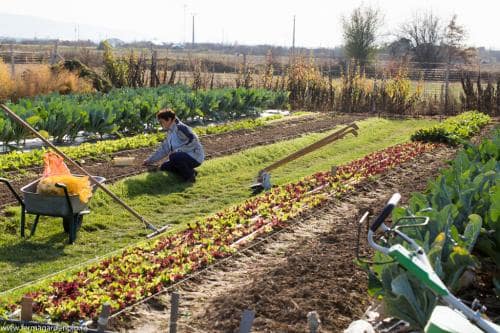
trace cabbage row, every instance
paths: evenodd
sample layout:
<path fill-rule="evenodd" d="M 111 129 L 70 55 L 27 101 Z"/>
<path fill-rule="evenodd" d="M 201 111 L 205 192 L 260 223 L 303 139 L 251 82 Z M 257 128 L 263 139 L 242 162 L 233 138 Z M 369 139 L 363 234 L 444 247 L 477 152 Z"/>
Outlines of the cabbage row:
<path fill-rule="evenodd" d="M 52 94 L 31 99 L 22 99 L 16 104 L 11 103 L 7 104 L 13 111 L 47 136 L 53 137 L 56 142 L 73 141 L 82 130 L 85 134 L 101 136 L 108 134 L 130 135 L 153 130 L 155 126 L 155 113 L 162 108 L 167 107 L 174 109 L 180 118 L 185 120 L 212 121 L 222 121 L 257 116 L 261 110 L 268 108 L 286 108 L 288 101 L 288 92 L 275 92 L 262 89 L 219 89 L 207 91 L 195 91 L 183 86 L 162 86 L 157 88 L 123 89 L 116 89 L 107 94 L 98 93 L 66 95 Z M 29 133 L 19 125 L 6 119 L 6 115 L 0 113 L 0 142 L 19 142 L 29 137 Z"/>

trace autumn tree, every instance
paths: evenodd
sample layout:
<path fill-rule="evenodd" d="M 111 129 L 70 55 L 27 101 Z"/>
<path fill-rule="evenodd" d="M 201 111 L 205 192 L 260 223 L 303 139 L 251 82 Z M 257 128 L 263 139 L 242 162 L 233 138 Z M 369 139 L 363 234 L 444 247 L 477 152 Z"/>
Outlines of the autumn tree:
<path fill-rule="evenodd" d="M 372 60 L 376 52 L 376 42 L 378 34 L 383 22 L 383 18 L 378 9 L 361 6 L 353 10 L 353 11 L 349 17 L 342 17 L 343 29 L 343 34 L 346 54 L 350 59 L 354 59 L 362 68 Z"/>

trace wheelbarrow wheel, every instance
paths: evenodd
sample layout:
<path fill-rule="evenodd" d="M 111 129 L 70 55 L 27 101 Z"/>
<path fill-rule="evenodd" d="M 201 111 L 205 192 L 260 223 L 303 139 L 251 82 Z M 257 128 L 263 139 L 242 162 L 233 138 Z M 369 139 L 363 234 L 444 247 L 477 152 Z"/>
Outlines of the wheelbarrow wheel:
<path fill-rule="evenodd" d="M 73 219 L 74 218 L 64 217 L 63 220 L 63 227 L 65 232 L 68 233 L 69 233 L 70 229 L 70 224 L 72 223 Z M 76 230 L 78 231 L 80 228 L 82 223 L 83 217 L 83 215 L 78 215 L 77 218 Z"/>

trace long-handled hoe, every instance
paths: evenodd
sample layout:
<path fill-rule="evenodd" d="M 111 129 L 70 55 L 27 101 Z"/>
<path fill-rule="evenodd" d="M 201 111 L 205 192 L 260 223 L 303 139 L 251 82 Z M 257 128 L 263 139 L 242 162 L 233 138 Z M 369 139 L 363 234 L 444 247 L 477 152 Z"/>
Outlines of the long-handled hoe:
<path fill-rule="evenodd" d="M 141 221 L 147 229 L 154 231 L 148 235 L 147 234 L 147 238 L 151 238 L 166 231 L 170 226 L 168 225 L 158 228 L 148 221 L 136 211 L 117 196 L 103 184 L 96 181 L 94 179 L 89 173 L 78 164 L 61 151 L 44 137 L 30 125 L 22 119 L 6 106 L 4 104 L 0 104 L 0 106 L 7 115 L 24 127 L 30 131 L 37 137 L 42 140 L 45 144 L 51 148 L 59 155 L 83 174 L 87 175 L 92 182 L 94 184 L 100 188 L 135 217 Z"/>
<path fill-rule="evenodd" d="M 310 145 L 279 160 L 259 171 L 256 182 L 250 186 L 254 194 L 259 193 L 264 190 L 269 190 L 272 186 L 270 178 L 270 171 L 275 169 L 282 165 L 294 160 L 320 148 L 326 145 L 342 138 L 346 135 L 350 133 L 356 136 L 358 136 L 357 130 L 360 128 L 354 123 L 350 123 L 344 128 L 331 134 L 324 138 Z"/>

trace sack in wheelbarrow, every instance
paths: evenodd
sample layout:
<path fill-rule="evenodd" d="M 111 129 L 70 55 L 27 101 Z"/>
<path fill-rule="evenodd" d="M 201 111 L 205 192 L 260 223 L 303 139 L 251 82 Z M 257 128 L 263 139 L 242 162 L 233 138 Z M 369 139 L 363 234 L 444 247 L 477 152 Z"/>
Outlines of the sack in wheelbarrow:
<path fill-rule="evenodd" d="M 73 176 L 61 157 L 51 151 L 44 154 L 44 168 L 43 177 L 37 185 L 37 193 L 39 193 L 64 196 L 64 189 L 56 187 L 56 184 L 60 183 L 65 185 L 70 195 L 78 195 L 80 200 L 84 203 L 87 203 L 92 195 L 92 189 L 88 176 Z"/>

